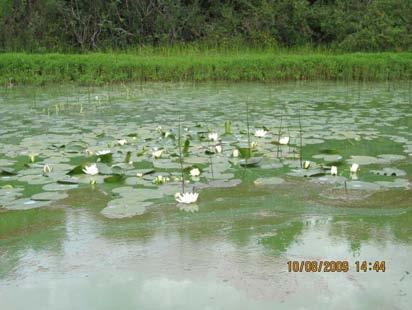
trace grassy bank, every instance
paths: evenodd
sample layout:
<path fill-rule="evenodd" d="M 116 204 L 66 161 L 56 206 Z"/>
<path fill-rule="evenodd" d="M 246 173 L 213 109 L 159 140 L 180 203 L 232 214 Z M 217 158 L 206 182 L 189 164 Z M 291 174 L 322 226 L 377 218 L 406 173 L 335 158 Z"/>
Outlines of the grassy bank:
<path fill-rule="evenodd" d="M 13 53 L 0 54 L 0 81 L 1 85 L 20 84 L 43 84 L 65 82 L 74 82 L 78 84 L 93 84 L 114 83 L 130 81 L 196 81 L 219 80 L 242 81 L 309 80 L 385 80 L 412 79 L 412 53 L 357 53 L 347 54 L 309 53 L 303 54 L 277 53 L 269 51 L 220 52 L 186 53 L 182 52 L 170 53 L 109 53 L 71 54 L 35 54 Z"/>

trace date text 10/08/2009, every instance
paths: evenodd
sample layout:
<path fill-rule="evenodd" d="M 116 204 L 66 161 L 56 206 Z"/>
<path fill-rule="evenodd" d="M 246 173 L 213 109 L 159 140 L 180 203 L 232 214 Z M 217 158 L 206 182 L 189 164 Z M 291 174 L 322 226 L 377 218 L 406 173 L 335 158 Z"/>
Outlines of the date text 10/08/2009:
<path fill-rule="evenodd" d="M 287 267 L 289 272 L 348 272 L 351 268 L 351 264 L 347 261 L 324 261 L 320 260 L 318 261 L 314 260 L 310 261 L 287 261 Z M 386 265 L 384 260 L 380 261 L 355 261 L 352 266 L 356 272 L 365 272 L 369 271 L 382 272 L 386 272 Z"/>

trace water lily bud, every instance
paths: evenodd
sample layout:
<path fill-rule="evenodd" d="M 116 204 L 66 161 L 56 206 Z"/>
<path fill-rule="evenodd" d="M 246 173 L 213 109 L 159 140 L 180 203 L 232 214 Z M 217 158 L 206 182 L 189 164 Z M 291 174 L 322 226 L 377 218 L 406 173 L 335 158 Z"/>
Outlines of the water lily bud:
<path fill-rule="evenodd" d="M 234 149 L 232 153 L 232 156 L 236 158 L 239 156 L 239 150 L 238 149 Z"/>
<path fill-rule="evenodd" d="M 303 167 L 304 165 L 304 169 L 308 169 L 309 168 L 311 163 L 309 162 L 311 161 L 305 161 Z"/>
<path fill-rule="evenodd" d="M 330 171 L 331 175 L 332 175 L 336 176 L 337 174 L 337 166 L 331 166 L 331 170 Z"/>
<path fill-rule="evenodd" d="M 36 159 L 36 155 L 34 154 L 30 154 L 29 157 L 31 163 L 34 163 Z"/>
<path fill-rule="evenodd" d="M 353 163 L 350 169 L 351 174 L 352 173 L 356 173 L 357 172 L 359 168 L 359 164 L 355 163 Z"/>
<path fill-rule="evenodd" d="M 52 171 L 52 167 L 50 167 L 50 166 L 46 164 L 46 165 L 43 166 L 43 172 L 44 174 L 48 174 Z"/>

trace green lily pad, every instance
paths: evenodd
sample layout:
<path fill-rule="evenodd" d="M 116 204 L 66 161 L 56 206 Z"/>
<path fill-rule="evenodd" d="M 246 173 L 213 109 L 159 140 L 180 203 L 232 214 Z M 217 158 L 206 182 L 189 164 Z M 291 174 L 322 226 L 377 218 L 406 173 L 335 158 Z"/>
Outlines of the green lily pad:
<path fill-rule="evenodd" d="M 32 194 L 31 200 L 38 201 L 45 201 L 60 200 L 68 197 L 68 195 L 66 193 L 62 192 L 44 192 L 33 195 Z"/>
<path fill-rule="evenodd" d="M 5 208 L 9 210 L 26 210 L 48 206 L 50 203 L 50 201 L 35 201 L 28 198 L 21 198 L 14 201 L 4 205 L 4 209 Z"/>
<path fill-rule="evenodd" d="M 377 175 L 388 176 L 405 176 L 406 174 L 406 172 L 402 170 L 394 168 L 384 168 L 380 170 L 371 170 L 370 172 Z"/>
<path fill-rule="evenodd" d="M 107 205 L 107 207 L 102 210 L 101 213 L 104 216 L 111 219 L 118 219 L 127 218 L 143 214 L 148 206 L 153 204 L 150 202 L 135 201 L 129 198 L 120 198 L 110 201 Z"/>
<path fill-rule="evenodd" d="M 4 168 L 0 168 L 0 175 L 4 176 L 8 176 L 17 175 L 16 171 L 14 169 L 3 167 Z"/>
<path fill-rule="evenodd" d="M 251 167 L 258 166 L 262 159 L 261 157 L 252 157 L 250 158 L 246 160 L 246 159 L 239 160 L 239 165 L 243 167 Z"/>
<path fill-rule="evenodd" d="M 63 178 L 65 179 L 61 179 L 57 180 L 57 183 L 62 184 L 72 185 L 76 185 L 79 184 L 79 179 L 77 178 Z"/>

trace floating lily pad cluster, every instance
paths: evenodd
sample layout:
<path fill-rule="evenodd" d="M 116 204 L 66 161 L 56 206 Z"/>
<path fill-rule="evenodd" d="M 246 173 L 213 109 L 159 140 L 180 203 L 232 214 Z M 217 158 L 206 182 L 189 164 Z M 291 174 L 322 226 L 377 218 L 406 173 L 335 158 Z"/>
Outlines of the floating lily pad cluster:
<path fill-rule="evenodd" d="M 388 100 L 378 111 L 386 113 L 384 124 L 373 110 L 367 112 L 369 101 L 365 99 L 346 109 L 347 101 L 332 93 L 317 98 L 312 90 L 305 94 L 294 94 L 287 90 L 281 91 L 273 101 L 280 100 L 283 104 L 273 104 L 256 92 L 256 100 L 250 101 L 247 116 L 244 104 L 240 104 L 242 92 L 236 94 L 223 87 L 224 96 L 209 88 L 190 89 L 186 86 L 160 89 L 148 86 L 134 95 L 129 92 L 126 100 L 121 93 L 114 93 L 109 102 L 103 102 L 105 97 L 101 95 L 91 103 L 84 97 L 70 104 L 64 97 L 65 104 L 53 110 L 55 103 L 48 99 L 37 98 L 36 105 L 22 103 L 18 97 L 5 102 L 0 108 L 2 125 L 0 143 L 0 204 L 3 208 L 13 210 L 50 206 L 67 197 L 70 190 L 83 186 L 96 186 L 107 192 L 111 200 L 101 213 L 108 218 L 120 218 L 141 215 L 158 201 L 175 202 L 175 193 L 182 192 L 182 178 L 186 191 L 200 192 L 199 201 L 203 201 L 201 191 L 211 187 L 220 188 L 236 186 L 243 182 L 253 187 L 293 186 L 293 178 L 304 178 L 308 181 L 345 190 L 375 191 L 390 188 L 410 189 L 411 155 L 412 138 L 407 126 L 402 125 L 404 105 L 396 103 L 394 108 Z M 177 114 L 182 115 L 181 145 L 183 156 L 183 172 L 180 167 L 178 141 L 179 136 Z M 199 210 L 197 206 L 179 206 L 183 211 L 194 212 Z M 360 165 L 356 173 L 349 172 L 352 164 Z M 377 144 L 376 151 L 363 146 Z M 332 166 L 336 168 L 336 175 L 331 175 Z M 83 108 L 76 112 L 81 102 Z"/>

